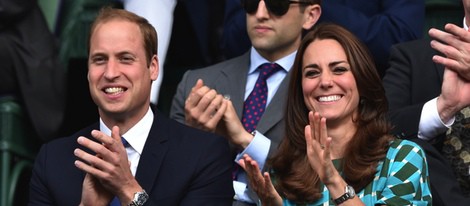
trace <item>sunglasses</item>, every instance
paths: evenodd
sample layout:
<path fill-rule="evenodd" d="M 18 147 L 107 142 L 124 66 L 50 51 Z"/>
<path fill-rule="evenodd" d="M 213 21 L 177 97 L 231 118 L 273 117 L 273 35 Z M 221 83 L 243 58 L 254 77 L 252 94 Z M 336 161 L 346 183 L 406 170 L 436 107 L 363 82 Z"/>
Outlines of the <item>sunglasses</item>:
<path fill-rule="evenodd" d="M 288 0 L 264 0 L 266 6 L 269 12 L 277 16 L 281 16 L 285 14 L 289 10 L 290 4 L 295 4 L 293 3 L 309 5 L 313 3 L 311 2 L 296 1 Z M 256 13 L 259 3 L 262 0 L 241 0 L 242 7 L 243 7 L 248 14 L 252 14 Z"/>

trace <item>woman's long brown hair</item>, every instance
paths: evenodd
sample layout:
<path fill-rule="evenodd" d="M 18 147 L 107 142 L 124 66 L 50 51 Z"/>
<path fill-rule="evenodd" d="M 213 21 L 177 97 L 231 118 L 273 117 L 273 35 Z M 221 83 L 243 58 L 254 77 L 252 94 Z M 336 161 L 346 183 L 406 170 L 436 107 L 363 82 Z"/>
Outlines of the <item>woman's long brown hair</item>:
<path fill-rule="evenodd" d="M 286 134 L 282 141 L 276 154 L 268 163 L 272 168 L 275 187 L 283 197 L 298 203 L 305 203 L 312 202 L 320 198 L 322 193 L 321 182 L 317 174 L 311 167 L 307 159 L 304 127 L 309 124 L 308 119 L 309 110 L 305 104 L 302 89 L 302 64 L 305 51 L 309 44 L 316 40 L 332 39 L 338 42 L 344 49 L 357 85 L 360 97 L 359 110 L 359 115 L 354 121 L 358 129 L 353 138 L 347 145 L 341 165 L 343 177 L 347 183 L 359 191 L 373 180 L 378 162 L 385 157 L 390 140 L 394 137 L 389 135 L 391 127 L 386 118 L 386 114 L 388 107 L 383 87 L 373 61 L 367 49 L 352 33 L 340 26 L 333 24 L 322 24 L 317 26 L 305 36 L 298 50 L 292 70 L 292 75 L 290 81 L 286 112 Z"/>

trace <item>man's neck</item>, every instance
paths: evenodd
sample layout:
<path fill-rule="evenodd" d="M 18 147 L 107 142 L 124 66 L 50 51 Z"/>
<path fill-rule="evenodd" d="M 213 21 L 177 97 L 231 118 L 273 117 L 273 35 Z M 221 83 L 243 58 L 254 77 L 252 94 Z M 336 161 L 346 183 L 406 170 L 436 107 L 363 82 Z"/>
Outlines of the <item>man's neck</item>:
<path fill-rule="evenodd" d="M 142 110 L 135 115 L 132 116 L 120 114 L 106 114 L 104 111 L 103 113 L 100 109 L 100 117 L 105 125 L 109 128 L 111 128 L 114 126 L 118 126 L 120 130 L 120 135 L 124 134 L 128 131 L 140 121 L 142 120 L 142 119 L 150 109 L 150 107 L 149 106 L 147 110 Z"/>
<path fill-rule="evenodd" d="M 264 58 L 270 62 L 274 62 L 293 53 L 293 52 L 297 51 L 300 43 L 299 41 L 299 44 L 295 44 L 287 47 L 285 48 L 280 48 L 275 50 L 277 51 L 273 52 L 272 50 L 265 50 L 257 48 L 255 48 L 258 53 Z"/>

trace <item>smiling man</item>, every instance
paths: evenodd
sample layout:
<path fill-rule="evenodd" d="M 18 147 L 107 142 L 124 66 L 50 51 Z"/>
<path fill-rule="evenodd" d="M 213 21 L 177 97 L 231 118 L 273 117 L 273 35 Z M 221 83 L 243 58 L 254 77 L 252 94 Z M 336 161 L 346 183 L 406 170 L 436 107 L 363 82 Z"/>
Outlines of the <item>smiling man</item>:
<path fill-rule="evenodd" d="M 150 97 L 151 83 L 158 77 L 157 36 L 155 29 L 143 18 L 124 10 L 108 8 L 103 8 L 92 25 L 89 43 L 88 79 L 91 96 L 98 107 L 100 121 L 68 137 L 59 139 L 43 145 L 35 161 L 30 191 L 30 205 L 110 205 L 212 205 L 226 205 L 231 204 L 233 193 L 231 174 L 231 161 L 227 141 L 220 137 L 188 127 L 168 118 L 150 106 Z"/>

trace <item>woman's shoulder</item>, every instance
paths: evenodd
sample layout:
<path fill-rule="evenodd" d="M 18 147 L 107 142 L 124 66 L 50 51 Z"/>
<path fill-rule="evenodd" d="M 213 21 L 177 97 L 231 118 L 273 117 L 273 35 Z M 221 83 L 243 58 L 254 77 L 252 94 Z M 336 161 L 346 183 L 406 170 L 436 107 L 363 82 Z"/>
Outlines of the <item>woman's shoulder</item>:
<path fill-rule="evenodd" d="M 392 158 L 399 161 L 406 159 L 409 159 L 413 157 L 420 156 L 424 158 L 424 151 L 419 145 L 414 142 L 409 140 L 399 139 L 395 139 L 390 142 L 389 152 L 388 150 L 387 156 L 388 158 Z"/>
<path fill-rule="evenodd" d="M 423 150 L 422 149 L 418 144 L 412 141 L 404 139 L 394 138 L 390 143 L 390 147 L 393 148 L 409 147 L 413 147 L 419 149 Z"/>

